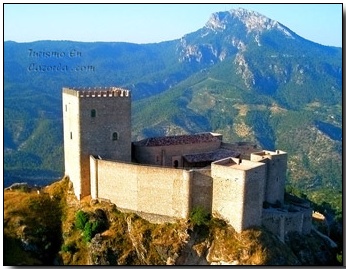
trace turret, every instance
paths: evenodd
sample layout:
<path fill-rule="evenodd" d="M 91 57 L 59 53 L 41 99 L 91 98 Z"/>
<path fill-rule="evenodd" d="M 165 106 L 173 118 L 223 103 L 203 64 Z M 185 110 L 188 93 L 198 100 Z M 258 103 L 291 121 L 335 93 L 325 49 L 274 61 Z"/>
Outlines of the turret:
<path fill-rule="evenodd" d="M 266 172 L 265 195 L 265 201 L 272 204 L 280 203 L 283 204 L 284 200 L 285 184 L 286 180 L 287 162 L 287 153 L 283 151 L 278 150 L 274 151 L 267 151 L 265 150 L 260 152 L 252 153 L 250 159 L 252 161 L 266 163 Z"/>

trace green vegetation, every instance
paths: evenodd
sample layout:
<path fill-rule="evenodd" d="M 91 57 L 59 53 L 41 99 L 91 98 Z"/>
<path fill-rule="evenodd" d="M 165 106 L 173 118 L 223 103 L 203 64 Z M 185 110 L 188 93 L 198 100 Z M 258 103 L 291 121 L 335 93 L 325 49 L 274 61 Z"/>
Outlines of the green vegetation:
<path fill-rule="evenodd" d="M 83 231 L 87 222 L 88 222 L 89 218 L 88 214 L 85 212 L 81 210 L 79 210 L 76 214 L 75 226 L 76 228 L 81 230 Z"/>
<path fill-rule="evenodd" d="M 207 226 L 211 218 L 210 214 L 202 207 L 197 207 L 193 209 L 190 215 L 191 224 L 199 226 Z"/>
<path fill-rule="evenodd" d="M 340 264 L 344 264 L 342 263 L 343 259 L 342 250 L 341 252 L 337 254 L 337 260 Z"/>
<path fill-rule="evenodd" d="M 75 242 L 71 243 L 62 245 L 61 249 L 63 252 L 67 252 L 74 253 L 77 251 L 76 244 Z"/>
<path fill-rule="evenodd" d="M 78 229 L 82 231 L 84 240 L 88 243 L 95 235 L 95 234 L 99 233 L 103 231 L 107 228 L 107 222 L 105 218 L 104 212 L 102 210 L 98 209 L 94 215 L 95 216 L 92 216 L 85 212 L 81 210 L 80 210 L 76 213 L 75 226 Z M 97 218 L 94 217 L 97 216 Z"/>

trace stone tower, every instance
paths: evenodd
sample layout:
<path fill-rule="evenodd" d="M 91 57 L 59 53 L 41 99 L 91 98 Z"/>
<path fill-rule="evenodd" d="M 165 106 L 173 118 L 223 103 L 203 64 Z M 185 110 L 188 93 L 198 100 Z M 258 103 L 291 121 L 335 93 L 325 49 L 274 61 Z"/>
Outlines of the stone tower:
<path fill-rule="evenodd" d="M 213 190 L 212 211 L 216 216 L 220 216 L 230 223 L 237 232 L 239 232 L 252 227 L 261 225 L 262 211 L 264 195 L 264 188 L 266 171 L 265 164 L 258 162 L 253 162 L 232 157 L 213 162 L 211 165 L 211 175 L 213 179 Z"/>
<path fill-rule="evenodd" d="M 286 178 L 287 164 L 287 153 L 283 151 L 278 150 L 274 151 L 265 151 L 252 153 L 250 159 L 252 161 L 266 163 L 266 175 L 265 192 L 264 201 L 274 204 L 278 202 L 282 204 L 284 203 L 284 198 Z"/>
<path fill-rule="evenodd" d="M 63 105 L 64 150 L 65 168 L 65 175 L 68 175 L 73 184 L 75 195 L 79 199 L 90 194 L 90 155 L 99 156 L 103 159 L 108 159 L 129 162 L 131 161 L 131 100 L 130 91 L 113 87 L 107 88 L 94 88 L 90 89 L 64 88 L 62 93 Z"/>

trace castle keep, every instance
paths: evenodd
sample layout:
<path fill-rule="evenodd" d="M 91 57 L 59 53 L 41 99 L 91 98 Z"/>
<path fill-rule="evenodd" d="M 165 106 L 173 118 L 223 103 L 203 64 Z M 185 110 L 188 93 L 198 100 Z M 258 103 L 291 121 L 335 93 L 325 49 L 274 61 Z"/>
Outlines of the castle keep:
<path fill-rule="evenodd" d="M 89 159 L 90 155 L 99 155 L 107 159 L 131 162 L 131 100 L 129 91 L 112 87 L 101 90 L 94 89 L 93 91 L 87 90 L 67 89 L 63 88 L 63 107 L 65 172 L 69 175 L 74 187 L 75 194 L 79 199 L 86 195 L 90 195 L 90 163 Z"/>
<path fill-rule="evenodd" d="M 232 144 L 223 142 L 222 135 L 215 133 L 203 133 L 197 134 L 148 138 L 135 142 L 131 142 L 131 91 L 114 87 L 108 88 L 63 88 L 64 155 L 65 159 L 65 175 L 69 176 L 73 186 L 75 195 L 79 199 L 89 195 L 94 199 L 106 199 L 117 205 L 119 209 L 130 210 L 164 219 L 188 218 L 192 210 L 199 206 L 211 213 L 226 220 L 239 232 L 254 226 L 264 226 L 284 239 L 285 232 L 294 231 L 309 233 L 311 229 L 311 210 L 308 205 L 300 203 L 285 205 L 285 185 L 287 165 L 287 154 L 279 150 L 274 151 L 258 150 L 255 145 L 247 143 L 238 143 Z"/>

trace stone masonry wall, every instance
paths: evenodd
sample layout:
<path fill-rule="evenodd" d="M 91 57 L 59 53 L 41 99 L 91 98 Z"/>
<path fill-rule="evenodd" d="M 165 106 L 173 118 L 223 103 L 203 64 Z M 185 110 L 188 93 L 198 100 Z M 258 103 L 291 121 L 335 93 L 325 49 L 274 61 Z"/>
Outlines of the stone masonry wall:
<path fill-rule="evenodd" d="M 188 144 L 179 145 L 159 146 L 153 146 L 149 147 L 141 146 L 135 146 L 135 158 L 139 163 L 156 165 L 169 166 L 173 166 L 173 160 L 178 160 L 179 164 L 179 167 L 182 167 L 182 155 L 201 153 L 208 152 L 215 150 L 219 148 L 221 144 L 220 140 L 214 141 L 202 143 Z"/>
<path fill-rule="evenodd" d="M 270 211 L 272 210 L 263 210 L 262 215 L 262 225 L 268 230 L 279 237 L 281 241 L 285 242 L 284 241 L 285 229 L 284 221 L 285 222 L 283 213 L 276 210 Z"/>
<path fill-rule="evenodd" d="M 303 211 L 303 221 L 302 234 L 310 234 L 312 227 L 312 208 L 308 208 Z"/>
<path fill-rule="evenodd" d="M 284 202 L 284 196 L 286 180 L 287 164 L 287 153 L 282 151 L 277 150 L 273 152 L 271 151 L 264 151 L 253 153 L 252 152 L 250 160 L 253 161 L 266 163 L 267 165 L 265 189 L 265 200 L 270 203 L 274 204 L 279 201 L 282 205 Z"/>
<path fill-rule="evenodd" d="M 207 212 L 212 213 L 213 188 L 213 180 L 211 177 L 211 173 L 210 169 L 195 169 L 197 170 L 192 170 L 193 172 L 193 178 L 191 188 L 191 209 L 193 209 L 197 207 L 201 207 L 205 209 Z"/>
<path fill-rule="evenodd" d="M 257 144 L 249 142 L 243 142 L 231 143 L 227 143 L 223 142 L 221 145 L 222 148 L 224 148 L 232 150 L 241 154 L 242 158 L 249 160 L 250 158 L 251 153 L 258 152 L 259 149 L 258 148 Z"/>
<path fill-rule="evenodd" d="M 98 157 L 95 157 L 91 155 L 90 158 L 90 183 L 91 197 L 94 198 L 99 197 L 98 194 Z"/>
<path fill-rule="evenodd" d="M 262 225 L 267 229 L 275 234 L 279 236 L 280 240 L 284 241 L 286 234 L 290 232 L 297 232 L 301 234 L 309 234 L 311 230 L 311 220 L 312 210 L 309 208 L 302 209 L 296 212 L 291 212 L 282 210 L 272 209 L 264 209 L 262 215 Z"/>
<path fill-rule="evenodd" d="M 178 218 L 184 218 L 188 217 L 191 207 L 191 184 L 193 173 L 185 170 L 179 169 L 155 167 L 147 166 L 103 160 L 96 160 L 92 156 L 90 161 L 98 167 L 92 169 L 96 175 L 91 176 L 93 182 L 98 182 L 92 185 L 92 198 L 99 198 L 108 199 L 119 207 L 126 209 Z M 97 185 L 97 193 L 95 185 Z"/>
<path fill-rule="evenodd" d="M 213 197 L 212 210 L 214 215 L 219 215 L 228 221 L 235 229 L 238 232 L 253 226 L 261 226 L 261 217 L 264 189 L 265 165 L 244 160 L 240 164 L 240 160 L 236 158 L 228 158 L 212 163 L 211 169 L 211 175 L 213 179 Z"/>
<path fill-rule="evenodd" d="M 261 226 L 262 210 L 263 206 L 265 181 L 264 177 L 265 173 L 265 167 L 261 165 L 262 166 L 255 167 L 251 169 L 246 172 L 245 184 L 245 188 L 243 206 L 244 210 L 243 215 L 243 230 L 254 226 Z"/>
<path fill-rule="evenodd" d="M 131 99 L 129 91 L 116 88 L 109 88 L 97 90 L 78 90 L 63 88 L 63 95 L 64 123 L 64 139 L 65 161 L 66 172 L 69 176 L 74 185 L 75 193 L 78 199 L 90 194 L 90 164 L 89 155 L 100 155 L 106 158 L 120 161 L 131 162 Z"/>
<path fill-rule="evenodd" d="M 63 125 L 64 152 L 65 175 L 69 176 L 70 179 L 73 184 L 75 194 L 78 199 L 80 199 L 82 190 L 81 189 L 82 167 L 80 162 L 81 156 L 80 140 L 79 109 L 79 99 L 75 96 L 71 94 L 67 94 L 63 93 L 62 97 Z"/>

